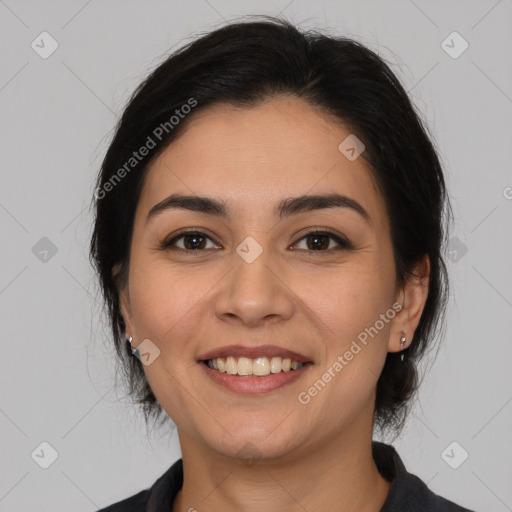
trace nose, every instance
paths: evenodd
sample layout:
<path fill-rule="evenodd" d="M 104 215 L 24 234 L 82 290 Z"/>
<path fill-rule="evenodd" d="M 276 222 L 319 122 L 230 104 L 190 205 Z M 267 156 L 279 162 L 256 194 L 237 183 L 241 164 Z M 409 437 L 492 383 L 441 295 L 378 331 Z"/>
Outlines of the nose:
<path fill-rule="evenodd" d="M 249 327 L 255 327 L 269 322 L 276 323 L 290 318 L 293 314 L 296 302 L 293 291 L 286 281 L 286 273 L 269 251 L 264 250 L 254 261 L 250 262 L 234 252 L 232 269 L 219 284 L 219 288 L 215 303 L 215 310 L 217 317 L 224 321 L 236 324 L 242 324 Z"/>

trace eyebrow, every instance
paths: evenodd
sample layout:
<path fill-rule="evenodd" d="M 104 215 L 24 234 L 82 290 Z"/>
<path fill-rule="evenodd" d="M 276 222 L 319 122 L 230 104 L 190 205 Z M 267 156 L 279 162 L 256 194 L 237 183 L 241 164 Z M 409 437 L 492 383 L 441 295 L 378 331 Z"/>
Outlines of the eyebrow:
<path fill-rule="evenodd" d="M 353 199 L 336 193 L 321 195 L 303 195 L 284 199 L 277 204 L 274 210 L 274 215 L 280 219 L 286 218 L 290 216 L 322 209 L 339 208 L 346 208 L 356 212 L 363 217 L 368 224 L 372 224 L 370 216 L 360 203 Z M 225 201 L 208 197 L 176 194 L 172 194 L 151 208 L 146 219 L 146 223 L 152 218 L 164 211 L 172 209 L 180 209 L 192 211 L 223 218 L 227 218 L 232 215 L 232 211 Z"/>

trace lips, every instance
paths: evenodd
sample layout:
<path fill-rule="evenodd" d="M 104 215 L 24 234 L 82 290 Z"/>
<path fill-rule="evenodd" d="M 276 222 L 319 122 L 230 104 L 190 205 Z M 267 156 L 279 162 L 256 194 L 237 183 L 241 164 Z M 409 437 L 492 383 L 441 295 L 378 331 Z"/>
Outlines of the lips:
<path fill-rule="evenodd" d="M 313 365 L 312 358 L 298 352 L 274 345 L 247 346 L 239 345 L 226 345 L 201 354 L 197 359 L 199 366 L 212 381 L 221 387 L 241 395 L 255 395 L 266 394 L 292 384 L 306 374 Z M 257 360 L 256 374 L 253 360 Z M 269 373 L 266 362 L 269 362 L 271 367 Z M 240 369 L 240 359 L 245 359 L 242 364 Z M 248 368 L 248 363 L 252 363 L 252 368 Z M 220 368 L 221 364 L 226 368 Z"/>
<path fill-rule="evenodd" d="M 202 354 L 198 357 L 198 361 L 206 361 L 218 358 L 233 357 L 245 357 L 251 359 L 262 357 L 270 358 L 275 357 L 287 358 L 301 363 L 312 362 L 310 358 L 297 352 L 273 345 L 264 345 L 253 347 L 248 347 L 240 345 L 230 345 L 211 350 Z"/>

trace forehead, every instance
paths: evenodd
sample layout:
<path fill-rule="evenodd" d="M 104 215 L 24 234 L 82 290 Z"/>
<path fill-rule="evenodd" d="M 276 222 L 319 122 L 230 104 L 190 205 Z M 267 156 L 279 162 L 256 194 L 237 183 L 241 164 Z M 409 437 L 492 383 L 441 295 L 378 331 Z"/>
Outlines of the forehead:
<path fill-rule="evenodd" d="M 235 210 L 271 210 L 283 198 L 297 195 L 335 192 L 352 197 L 362 204 L 373 219 L 382 219 L 385 208 L 383 199 L 377 187 L 368 164 L 362 156 L 351 162 L 337 147 L 352 133 L 350 129 L 333 116 L 328 115 L 301 99 L 285 96 L 271 99 L 254 107 L 242 108 L 224 104 L 217 104 L 196 113 L 181 136 L 170 144 L 150 166 L 138 207 L 146 214 L 156 204 L 174 192 L 222 198 Z"/>

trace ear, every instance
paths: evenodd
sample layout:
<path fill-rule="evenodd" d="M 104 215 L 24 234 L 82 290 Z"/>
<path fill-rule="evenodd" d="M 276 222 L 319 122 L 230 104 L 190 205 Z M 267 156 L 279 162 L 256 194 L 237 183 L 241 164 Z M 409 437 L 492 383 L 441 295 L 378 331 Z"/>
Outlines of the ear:
<path fill-rule="evenodd" d="M 388 352 L 399 352 L 403 349 L 400 346 L 400 339 L 403 331 L 406 335 L 406 341 L 403 348 L 407 348 L 413 340 L 414 334 L 419 322 L 428 296 L 430 269 L 430 260 L 426 254 L 423 259 L 416 267 L 413 274 L 407 281 L 405 285 L 398 293 L 395 301 L 402 305 L 402 309 L 397 313 L 391 322 L 390 337 L 388 344 Z"/>
<path fill-rule="evenodd" d="M 129 291 L 128 282 L 127 278 L 125 283 L 119 283 L 118 287 L 119 303 L 121 311 L 125 324 L 125 337 L 128 338 L 131 336 L 136 340 L 137 338 L 136 331 L 133 319 L 132 309 L 130 296 Z M 115 279 L 120 270 L 120 263 L 113 266 L 112 273 Z"/>

